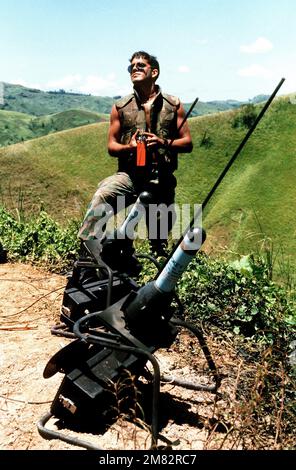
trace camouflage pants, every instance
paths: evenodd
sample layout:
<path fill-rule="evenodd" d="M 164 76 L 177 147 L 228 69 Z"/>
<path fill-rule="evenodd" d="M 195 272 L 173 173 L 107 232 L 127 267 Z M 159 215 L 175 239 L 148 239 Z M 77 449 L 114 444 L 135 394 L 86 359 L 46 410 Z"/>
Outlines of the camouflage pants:
<path fill-rule="evenodd" d="M 88 208 L 80 229 L 78 233 L 78 237 L 83 240 L 98 239 L 102 239 L 104 235 L 104 229 L 102 232 L 102 224 L 98 223 L 105 216 L 103 208 L 111 206 L 114 216 L 117 212 L 117 199 L 120 195 L 125 197 L 125 208 L 134 202 L 142 191 L 148 191 L 152 194 L 153 200 L 158 204 L 163 203 L 169 206 L 174 203 L 176 180 L 174 176 L 170 174 L 170 180 L 166 179 L 165 185 L 160 182 L 150 181 L 134 182 L 127 173 L 119 172 L 100 182 L 96 191 Z M 174 213 L 168 223 L 168 231 L 170 231 L 174 222 Z M 146 217 L 146 222 L 148 227 L 148 222 Z"/>

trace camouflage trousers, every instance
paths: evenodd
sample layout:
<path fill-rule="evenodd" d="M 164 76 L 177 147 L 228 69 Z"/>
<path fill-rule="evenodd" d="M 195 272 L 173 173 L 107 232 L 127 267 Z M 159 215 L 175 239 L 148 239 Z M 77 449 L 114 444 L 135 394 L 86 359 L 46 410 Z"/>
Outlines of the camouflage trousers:
<path fill-rule="evenodd" d="M 135 202 L 137 198 L 142 191 L 147 191 L 151 193 L 154 202 L 158 204 L 162 203 L 168 206 L 174 203 L 176 180 L 174 176 L 170 175 L 164 182 L 152 180 L 139 181 L 135 181 L 126 173 L 120 171 L 115 174 L 106 178 L 100 182 L 88 208 L 80 229 L 78 233 L 78 237 L 83 240 L 97 239 L 101 240 L 104 236 L 104 232 L 106 227 L 99 223 L 102 217 L 107 217 L 103 207 L 111 207 L 114 215 L 117 213 L 117 201 L 119 196 L 124 196 L 125 208 Z M 170 231 L 174 222 L 174 212 L 168 223 L 168 231 Z M 148 228 L 148 221 L 146 217 L 146 223 Z"/>

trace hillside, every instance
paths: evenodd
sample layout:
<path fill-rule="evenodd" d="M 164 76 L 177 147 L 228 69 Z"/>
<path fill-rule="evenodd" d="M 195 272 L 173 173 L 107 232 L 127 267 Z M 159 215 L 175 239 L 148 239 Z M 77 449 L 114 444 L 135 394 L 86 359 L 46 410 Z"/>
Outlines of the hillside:
<path fill-rule="evenodd" d="M 203 115 L 212 114 L 229 110 L 236 109 L 248 103 L 253 104 L 264 102 L 268 99 L 268 95 L 258 95 L 247 102 L 243 102 L 235 100 L 217 100 L 206 102 L 198 101 L 198 102 L 191 114 L 192 117 L 203 116 Z M 184 103 L 184 106 L 186 113 L 189 109 L 191 104 Z"/>
<path fill-rule="evenodd" d="M 108 123 L 99 123 L 60 132 L 26 142 L 8 146 L 0 150 L 1 195 L 4 202 L 11 208 L 16 207 L 20 198 L 23 202 L 23 206 L 26 210 L 33 211 L 39 208 L 42 203 L 47 211 L 56 217 L 61 223 L 73 216 L 81 216 L 81 213 L 95 188 L 98 180 L 115 170 L 116 161 L 109 158 L 105 152 Z M 17 180 L 14 175 L 18 175 Z"/>
<path fill-rule="evenodd" d="M 270 108 L 219 188 L 203 215 L 208 235 L 208 246 L 216 252 L 225 246 L 236 252 L 244 253 L 259 248 L 265 238 L 264 251 L 282 265 L 281 269 L 284 276 L 291 274 L 288 264 L 292 263 L 295 271 L 296 225 L 294 211 L 296 200 L 295 173 L 296 169 L 295 151 L 296 145 L 296 107 L 291 103 L 290 97 L 276 99 Z M 246 132 L 245 127 L 232 128 L 239 111 L 190 120 L 192 133 L 195 137 L 195 149 L 192 155 L 181 158 L 178 173 L 180 184 L 178 192 L 179 201 L 202 202 Z"/>
<path fill-rule="evenodd" d="M 204 214 L 205 227 L 208 232 L 208 248 L 217 251 L 224 245 L 243 253 L 256 246 L 256 242 L 264 237 L 271 237 L 274 243 L 273 254 L 277 253 L 278 260 L 282 259 L 279 249 L 290 255 L 292 264 L 296 247 L 295 234 L 296 226 L 294 212 L 296 200 L 295 176 L 296 120 L 296 108 L 287 96 L 276 100 L 270 108 L 229 173 Z M 0 149 L 1 187 L 2 199 L 9 207 L 16 207 L 20 196 L 25 207 L 31 210 L 38 207 L 43 200 L 44 208 L 62 222 L 74 215 L 80 217 L 99 180 L 113 172 L 116 167 L 116 160 L 108 156 L 106 151 L 107 123 L 100 123 L 61 132 L 34 140 Z M 209 116 L 189 119 L 195 148 L 191 155 L 179 156 L 177 199 L 179 203 L 201 203 L 246 132 L 246 127 L 234 125 L 242 110 L 234 110 Z"/>
<path fill-rule="evenodd" d="M 105 114 L 100 114 L 83 110 L 70 109 L 59 113 L 37 117 L 28 114 L 11 111 L 6 111 L 0 110 L 0 147 L 50 134 L 59 131 L 74 128 L 88 124 L 107 121 L 109 120 L 109 115 Z"/>
<path fill-rule="evenodd" d="M 6 146 L 10 144 L 24 140 L 31 139 L 33 136 L 30 127 L 31 116 L 27 114 L 18 112 L 10 111 L 4 111 L 0 110 L 0 147 Z"/>
<path fill-rule="evenodd" d="M 110 97 L 102 97 L 73 93 L 66 93 L 62 90 L 54 92 L 47 92 L 32 88 L 29 88 L 19 85 L 4 83 L 4 103 L 0 108 L 7 111 L 16 111 L 37 116 L 56 113 L 71 109 L 81 109 L 98 113 L 106 114 L 110 113 L 111 107 L 115 100 Z"/>
<path fill-rule="evenodd" d="M 37 89 L 12 84 L 4 83 L 4 99 L 0 107 L 0 147 L 1 147 L 47 135 L 59 131 L 73 128 L 97 122 L 108 121 L 112 105 L 118 97 L 101 97 L 76 93 L 70 93 L 63 90 L 45 92 Z M 234 100 L 198 102 L 191 114 L 192 117 L 201 116 L 238 108 L 246 103 Z M 266 95 L 260 95 L 248 101 L 256 103 L 266 100 Z M 191 103 L 184 103 L 185 112 L 190 108 Z"/>
<path fill-rule="evenodd" d="M 117 97 L 103 97 L 74 93 L 65 92 L 64 90 L 46 92 L 37 89 L 29 88 L 19 85 L 4 83 L 4 104 L 0 105 L 0 109 L 8 111 L 15 111 L 38 116 L 61 112 L 72 108 L 77 109 L 81 109 L 103 114 L 109 114 L 112 106 Z M 215 101 L 205 102 L 199 101 L 192 113 L 192 116 L 198 116 L 236 108 L 246 103 L 234 100 L 227 100 L 223 101 Z M 266 95 L 260 95 L 250 100 L 250 102 L 258 102 L 266 100 Z M 185 110 L 189 109 L 191 103 L 184 103 Z"/>

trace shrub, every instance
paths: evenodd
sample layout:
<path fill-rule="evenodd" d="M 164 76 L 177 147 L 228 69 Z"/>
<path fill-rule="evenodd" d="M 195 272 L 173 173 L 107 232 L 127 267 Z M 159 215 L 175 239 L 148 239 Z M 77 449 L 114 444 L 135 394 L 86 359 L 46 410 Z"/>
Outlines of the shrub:
<path fill-rule="evenodd" d="M 241 108 L 241 111 L 237 114 L 236 115 L 233 121 L 232 126 L 234 128 L 240 127 L 244 127 L 248 129 L 250 129 L 254 123 L 256 119 L 257 115 L 256 107 L 252 104 L 247 104 Z"/>
<path fill-rule="evenodd" d="M 235 262 L 230 263 L 225 260 L 216 260 L 208 258 L 203 254 L 199 254 L 191 263 L 179 282 L 178 290 L 181 301 L 185 304 L 187 317 L 193 322 L 206 322 L 235 333 L 250 337 L 267 344 L 275 344 L 279 347 L 287 347 L 295 334 L 296 320 L 296 303 L 294 299 L 288 296 L 286 289 L 270 280 L 269 269 L 265 260 L 258 256 L 248 255 Z"/>
<path fill-rule="evenodd" d="M 78 226 L 77 222 L 73 221 L 65 228 L 63 228 L 49 216 L 46 212 L 42 211 L 35 217 L 27 219 L 22 216 L 15 217 L 9 212 L 3 208 L 0 208 L 0 241 L 5 249 L 8 251 L 8 259 L 13 261 L 18 260 L 46 265 L 54 270 L 61 270 L 69 265 L 72 260 L 76 258 L 78 247 L 78 241 L 77 236 Z"/>

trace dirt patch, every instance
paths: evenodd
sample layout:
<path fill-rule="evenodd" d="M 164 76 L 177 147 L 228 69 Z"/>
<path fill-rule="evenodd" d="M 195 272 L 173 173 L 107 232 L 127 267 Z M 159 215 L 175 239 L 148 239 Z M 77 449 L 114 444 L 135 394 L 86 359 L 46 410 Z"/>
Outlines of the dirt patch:
<path fill-rule="evenodd" d="M 39 435 L 36 424 L 41 417 L 47 412 L 64 375 L 57 374 L 49 379 L 43 379 L 43 370 L 51 356 L 71 340 L 50 335 L 50 329 L 59 319 L 59 310 L 66 281 L 64 277 L 57 275 L 23 264 L 2 264 L 0 268 L 0 310 L 1 322 L 0 326 L 1 344 L 0 368 L 1 374 L 0 410 L 1 424 L 0 448 L 8 450 L 43 449 L 77 449 L 77 447 L 59 440 L 45 440 Z M 211 448 L 216 447 L 223 438 L 226 430 L 213 425 L 216 404 L 226 392 L 229 398 L 233 394 L 231 377 L 223 381 L 219 395 L 189 390 L 168 384 L 162 385 L 159 412 L 162 436 L 174 444 L 173 449 L 192 449 L 196 450 L 209 448 L 209 437 L 211 437 Z M 156 353 L 162 372 L 186 380 L 207 381 L 206 362 L 195 339 L 183 332 L 169 350 L 161 350 Z M 148 449 L 150 445 L 150 433 L 121 418 L 104 433 L 99 435 L 60 429 L 67 434 L 90 442 L 99 447 L 106 449 Z M 225 354 L 219 353 L 218 345 L 214 353 L 216 362 L 222 372 L 224 368 Z M 48 424 L 51 429 L 57 430 L 57 420 L 52 418 Z M 216 436 L 213 442 L 213 428 Z"/>

